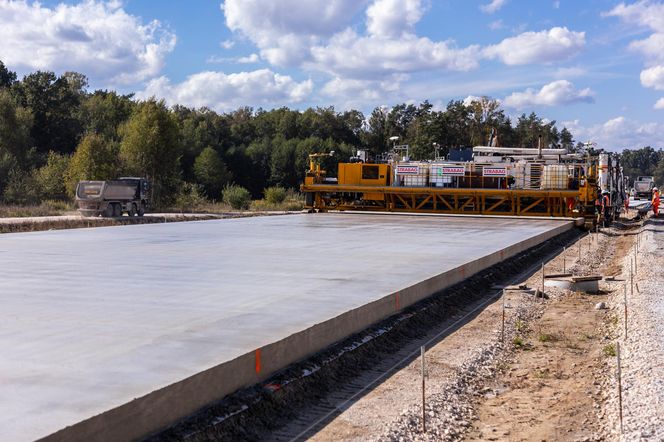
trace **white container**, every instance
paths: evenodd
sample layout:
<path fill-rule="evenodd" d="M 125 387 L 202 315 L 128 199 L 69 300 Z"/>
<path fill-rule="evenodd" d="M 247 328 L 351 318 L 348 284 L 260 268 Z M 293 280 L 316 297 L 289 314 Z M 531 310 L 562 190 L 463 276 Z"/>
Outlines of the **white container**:
<path fill-rule="evenodd" d="M 428 187 L 429 183 L 429 163 L 407 162 L 409 163 L 399 163 L 395 169 L 396 181 L 397 185 L 402 185 L 406 187 Z"/>
<path fill-rule="evenodd" d="M 543 169 L 540 188 L 544 190 L 556 190 L 567 189 L 569 172 L 568 167 L 564 165 L 546 165 Z"/>
<path fill-rule="evenodd" d="M 449 187 L 453 184 L 453 179 L 455 176 L 459 176 L 463 177 L 465 174 L 465 166 L 462 164 L 434 163 L 431 163 L 429 170 L 429 184 L 433 187 Z M 463 173 L 452 175 L 443 171 L 446 168 L 454 168 L 458 170 L 462 170 L 463 168 Z"/>

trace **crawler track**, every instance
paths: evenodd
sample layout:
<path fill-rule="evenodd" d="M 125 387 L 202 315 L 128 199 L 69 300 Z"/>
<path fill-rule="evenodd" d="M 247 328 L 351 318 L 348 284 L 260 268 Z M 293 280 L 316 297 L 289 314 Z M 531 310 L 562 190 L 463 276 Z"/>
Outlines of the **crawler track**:
<path fill-rule="evenodd" d="M 574 229 L 490 268 L 413 306 L 398 314 L 279 373 L 263 384 L 235 393 L 182 422 L 148 439 L 152 441 L 264 440 L 279 441 L 303 440 L 317 432 L 347 407 L 396 370 L 406 365 L 417 356 L 420 346 L 437 342 L 473 318 L 501 292 L 491 288 L 497 284 L 507 284 L 516 277 L 531 273 L 539 268 L 540 262 L 547 260 L 581 233 Z"/>

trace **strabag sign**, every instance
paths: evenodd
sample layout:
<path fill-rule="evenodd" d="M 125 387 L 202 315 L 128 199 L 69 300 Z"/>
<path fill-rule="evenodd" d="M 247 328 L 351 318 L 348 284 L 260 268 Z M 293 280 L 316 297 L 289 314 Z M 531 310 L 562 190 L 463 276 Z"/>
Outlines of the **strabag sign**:
<path fill-rule="evenodd" d="M 420 173 L 418 165 L 397 165 L 396 170 L 396 174 L 399 175 L 415 175 Z"/>
<path fill-rule="evenodd" d="M 443 166 L 438 169 L 438 175 L 447 176 L 464 176 L 465 174 L 465 167 L 463 166 Z"/>
<path fill-rule="evenodd" d="M 508 176 L 507 169 L 508 168 L 502 167 L 484 167 L 483 170 L 483 176 L 486 177 L 506 177 Z"/>

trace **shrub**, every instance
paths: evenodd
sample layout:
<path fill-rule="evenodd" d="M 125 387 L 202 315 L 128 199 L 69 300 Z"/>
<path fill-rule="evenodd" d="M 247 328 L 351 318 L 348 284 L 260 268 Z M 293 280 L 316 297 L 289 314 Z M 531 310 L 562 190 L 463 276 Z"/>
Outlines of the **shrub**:
<path fill-rule="evenodd" d="M 280 186 L 272 186 L 274 187 L 269 187 L 264 190 L 265 199 L 266 199 L 268 203 L 273 204 L 281 204 L 286 198 L 287 194 L 286 189 Z"/>
<path fill-rule="evenodd" d="M 206 199 L 202 196 L 198 186 L 194 184 L 184 182 L 175 198 L 175 206 L 182 212 L 187 212 L 195 210 L 206 203 Z"/>
<path fill-rule="evenodd" d="M 223 191 L 223 202 L 230 205 L 233 209 L 240 210 L 245 210 L 249 208 L 251 201 L 251 196 L 248 190 L 241 186 L 237 185 L 226 185 Z"/>

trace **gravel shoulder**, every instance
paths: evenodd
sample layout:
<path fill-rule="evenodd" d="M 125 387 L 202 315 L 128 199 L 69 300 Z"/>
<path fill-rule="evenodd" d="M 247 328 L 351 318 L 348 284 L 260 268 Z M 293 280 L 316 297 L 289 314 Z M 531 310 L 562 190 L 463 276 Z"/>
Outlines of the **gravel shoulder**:
<path fill-rule="evenodd" d="M 605 389 L 609 394 L 606 404 L 605 434 L 614 440 L 634 441 L 647 440 L 659 441 L 664 440 L 664 271 L 664 220 L 650 218 L 639 231 L 638 247 L 632 246 L 622 260 L 622 270 L 628 283 L 634 254 L 637 258 L 634 292 L 627 283 L 627 337 L 624 331 L 624 295 L 622 286 L 614 292 L 611 303 L 615 310 L 615 321 L 614 334 L 620 343 L 623 396 L 623 435 L 619 433 L 618 399 L 616 378 L 612 375 L 606 380 Z M 610 368 L 615 370 L 615 362 Z"/>

